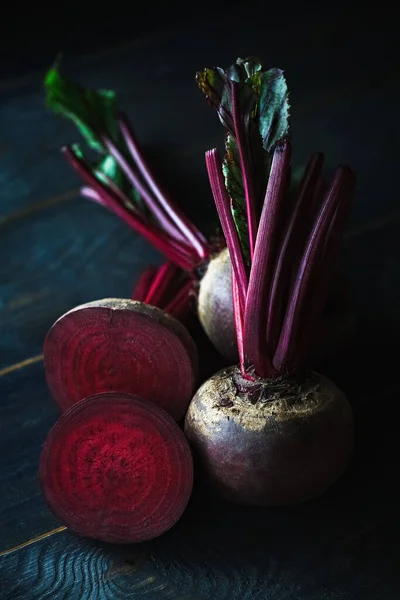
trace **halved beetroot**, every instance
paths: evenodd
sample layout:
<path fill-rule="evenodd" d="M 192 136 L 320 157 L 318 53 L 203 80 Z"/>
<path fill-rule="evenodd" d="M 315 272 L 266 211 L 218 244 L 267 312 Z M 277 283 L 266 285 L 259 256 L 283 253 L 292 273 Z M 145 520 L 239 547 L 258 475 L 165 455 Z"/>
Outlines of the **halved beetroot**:
<path fill-rule="evenodd" d="M 173 526 L 184 512 L 191 493 L 193 482 L 193 472 L 191 451 L 182 431 L 172 418 L 163 410 L 152 403 L 129 394 L 106 393 L 95 395 L 76 404 L 64 413 L 51 430 L 45 442 L 40 459 L 40 483 L 47 502 L 52 512 L 71 530 L 81 535 L 112 543 L 137 543 L 157 537 Z"/>
<path fill-rule="evenodd" d="M 71 310 L 58 319 L 47 334 L 44 345 L 44 359 L 46 378 L 51 394 L 63 411 L 82 399 L 94 394 L 112 391 L 131 393 L 156 403 L 178 420 L 183 417 L 195 388 L 198 366 L 197 350 L 191 336 L 182 324 L 158 308 L 135 301 L 110 298 L 81 305 Z"/>

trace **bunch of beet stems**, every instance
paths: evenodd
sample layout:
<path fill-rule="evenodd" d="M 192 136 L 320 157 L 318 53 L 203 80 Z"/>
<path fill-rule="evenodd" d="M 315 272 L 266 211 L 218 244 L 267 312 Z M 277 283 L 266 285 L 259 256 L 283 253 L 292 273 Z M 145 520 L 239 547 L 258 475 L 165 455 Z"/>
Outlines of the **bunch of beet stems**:
<path fill-rule="evenodd" d="M 152 266 L 145 269 L 140 275 L 133 292 L 131 299 L 160 308 L 173 317 L 181 322 L 185 322 L 192 311 L 193 277 L 184 272 L 172 262 L 168 261 L 157 267 Z"/>
<path fill-rule="evenodd" d="M 326 297 L 346 218 L 355 191 L 355 175 L 348 166 L 339 166 L 331 183 L 320 202 L 321 187 L 320 182 L 324 159 L 322 154 L 315 154 L 310 158 L 292 211 L 285 215 L 285 202 L 290 178 L 291 156 L 291 142 L 286 138 L 278 144 L 274 153 L 262 211 L 259 218 L 248 186 L 246 190 L 246 206 L 248 218 L 251 259 L 250 266 L 246 263 L 231 212 L 231 202 L 224 184 L 221 159 L 216 148 L 207 152 L 206 163 L 211 187 L 232 262 L 233 276 L 233 302 L 241 371 L 244 378 L 275 378 L 288 373 L 294 373 L 305 367 L 308 346 L 318 323 Z M 244 181 L 251 179 L 244 159 L 241 164 Z"/>
<path fill-rule="evenodd" d="M 173 263 L 185 271 L 192 273 L 208 259 L 210 252 L 210 246 L 206 239 L 198 229 L 184 214 L 175 202 L 161 189 L 142 154 L 127 117 L 121 113 L 117 119 L 123 141 L 129 153 L 128 159 L 105 132 L 99 131 L 99 137 L 128 180 L 140 195 L 146 210 L 143 210 L 130 199 L 121 188 L 103 173 L 99 176 L 85 159 L 72 147 L 63 147 L 63 152 L 67 160 L 86 184 L 81 190 L 82 195 L 98 203 L 114 213 L 128 225 L 140 234 Z"/>

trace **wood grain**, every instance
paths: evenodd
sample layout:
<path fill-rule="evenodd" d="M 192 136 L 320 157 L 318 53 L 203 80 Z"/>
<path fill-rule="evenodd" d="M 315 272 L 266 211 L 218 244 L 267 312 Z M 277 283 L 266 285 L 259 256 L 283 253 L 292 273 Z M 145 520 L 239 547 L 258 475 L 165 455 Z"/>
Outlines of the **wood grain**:
<path fill-rule="evenodd" d="M 400 593 L 400 583 L 390 575 L 400 567 L 398 548 L 399 522 L 396 517 L 399 495 L 397 491 L 389 504 L 380 491 L 389 484 L 391 493 L 395 490 L 387 478 L 396 463 L 392 460 L 382 469 L 378 468 L 383 455 L 380 451 L 373 458 L 361 436 L 361 448 L 349 473 L 331 492 L 319 500 L 291 509 L 268 510 L 238 507 L 218 501 L 197 490 L 184 517 L 169 533 L 151 542 L 130 547 L 107 546 L 73 536 L 65 532 L 50 537 L 34 545 L 0 558 L 0 574 L 4 600 L 17 600 L 25 598 L 118 599 L 140 598 L 182 600 L 273 600 L 277 598 L 323 600 L 392 600 Z M 366 435 L 372 424 L 363 420 L 362 428 Z M 393 443 L 383 444 L 385 453 L 393 448 Z"/>
<path fill-rule="evenodd" d="M 59 410 L 51 400 L 45 384 L 43 368 L 42 363 L 36 363 L 4 375 L 0 380 L 1 405 L 0 432 L 0 552 L 17 545 L 60 525 L 49 511 L 42 497 L 37 478 L 38 462 L 42 444 L 47 434 L 59 415 Z"/>
<path fill-rule="evenodd" d="M 353 347 L 323 370 L 344 388 L 354 405 L 357 419 L 357 447 L 349 472 L 325 497 L 292 509 L 263 511 L 224 504 L 198 488 L 182 520 L 165 536 L 137 547 L 120 548 L 98 544 L 60 532 L 11 552 L 7 550 L 60 527 L 44 503 L 37 481 L 37 467 L 41 444 L 59 414 L 46 389 L 42 364 L 28 359 L 41 354 L 44 335 L 51 323 L 71 306 L 105 296 L 129 294 L 140 269 L 161 260 L 157 253 L 105 210 L 79 198 L 36 211 L 37 204 L 76 187 L 79 183 L 58 153 L 59 145 L 77 139 L 72 127 L 44 110 L 40 72 L 30 80 L 0 88 L 0 156 L 1 160 L 0 237 L 0 553 L 0 600 L 60 599 L 241 600 L 391 600 L 400 597 L 398 574 L 400 567 L 397 471 L 399 462 L 397 407 L 400 390 L 397 380 L 400 288 L 398 263 L 400 239 L 397 222 L 389 220 L 382 229 L 369 230 L 348 240 L 341 254 L 343 269 L 348 275 L 359 320 L 359 331 Z M 329 164 L 348 159 L 359 172 L 359 192 L 350 223 L 353 228 L 372 219 L 384 219 L 397 208 L 398 81 L 392 70 L 397 54 L 390 52 L 390 40 L 372 44 L 370 31 L 338 11 L 337 17 L 304 24 L 269 21 L 240 13 L 227 20 L 181 28 L 83 60 L 70 61 L 72 75 L 89 85 L 115 87 L 161 177 L 190 214 L 205 224 L 215 217 L 204 169 L 204 151 L 223 139 L 216 115 L 208 108 L 193 79 L 196 70 L 216 64 L 229 65 L 237 55 L 261 54 L 267 61 L 286 69 L 292 89 L 296 165 L 310 153 L 321 148 L 327 152 Z"/>

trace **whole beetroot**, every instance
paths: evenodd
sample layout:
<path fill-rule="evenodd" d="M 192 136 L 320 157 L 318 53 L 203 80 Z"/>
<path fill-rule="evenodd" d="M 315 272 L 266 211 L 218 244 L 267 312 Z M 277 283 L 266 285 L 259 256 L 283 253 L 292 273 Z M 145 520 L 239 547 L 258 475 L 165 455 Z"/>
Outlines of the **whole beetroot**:
<path fill-rule="evenodd" d="M 235 502 L 262 506 L 287 505 L 305 501 L 323 493 L 341 476 L 348 464 L 354 444 L 354 428 L 352 408 L 341 390 L 331 381 L 308 368 L 309 351 L 323 309 L 346 215 L 355 190 L 355 174 L 346 166 L 339 167 L 322 201 L 310 206 L 322 164 L 322 155 L 312 156 L 305 183 L 297 198 L 290 219 L 285 222 L 283 209 L 287 192 L 291 155 L 291 145 L 286 131 L 275 137 L 275 149 L 260 220 L 255 219 L 257 230 L 253 253 L 249 256 L 240 240 L 223 176 L 223 166 L 216 149 L 206 153 L 206 161 L 211 186 L 231 257 L 233 300 L 239 358 L 239 365 L 222 370 L 203 384 L 193 398 L 185 418 L 185 432 L 192 446 L 199 471 L 204 480 L 226 498 Z M 246 176 L 246 164 L 240 162 L 242 177 Z M 311 217 L 310 227 L 306 215 Z M 240 224 L 244 232 L 245 221 Z"/>

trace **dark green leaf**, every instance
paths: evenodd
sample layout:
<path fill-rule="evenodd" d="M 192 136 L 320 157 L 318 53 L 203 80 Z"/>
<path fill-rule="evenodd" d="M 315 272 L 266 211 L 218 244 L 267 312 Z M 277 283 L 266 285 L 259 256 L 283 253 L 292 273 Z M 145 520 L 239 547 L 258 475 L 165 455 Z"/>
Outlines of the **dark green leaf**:
<path fill-rule="evenodd" d="M 100 136 L 105 133 L 116 143 L 119 138 L 117 120 L 117 100 L 115 92 L 108 90 L 89 90 L 61 75 L 57 66 L 53 66 L 46 75 L 44 83 L 46 91 L 46 102 L 48 107 L 55 112 L 73 121 L 90 148 L 100 153 L 106 153 Z"/>
<path fill-rule="evenodd" d="M 277 144 L 289 135 L 289 112 L 290 106 L 288 100 L 288 90 L 285 78 L 282 70 L 274 68 L 260 74 L 260 80 L 259 127 L 264 149 L 270 154 Z"/>
<path fill-rule="evenodd" d="M 129 182 L 114 157 L 109 154 L 102 141 L 102 135 L 107 134 L 117 146 L 122 153 L 126 155 L 126 148 L 117 124 L 118 105 L 116 93 L 110 90 L 93 90 L 87 89 L 62 75 L 59 70 L 57 64 L 50 69 L 46 75 L 44 83 L 46 91 L 46 104 L 54 112 L 70 119 L 75 125 L 89 147 L 100 155 L 100 159 L 89 162 L 86 158 L 96 176 L 102 181 L 112 180 L 132 201 L 133 206 L 139 207 L 143 212 L 147 211 L 139 193 Z M 78 144 L 74 145 L 74 150 L 78 156 L 84 156 Z"/>
<path fill-rule="evenodd" d="M 223 162 L 223 172 L 225 179 L 225 185 L 232 202 L 232 213 L 242 248 L 243 253 L 245 260 L 249 260 L 250 255 L 245 195 L 244 190 L 242 174 L 240 167 L 240 162 L 237 144 L 232 136 L 228 133 L 225 144 L 226 150 L 226 155 Z"/>
<path fill-rule="evenodd" d="M 206 69 L 196 75 L 198 84 L 212 106 L 217 110 L 220 120 L 228 132 L 226 144 L 226 156 L 223 164 L 226 188 L 232 200 L 232 210 L 237 230 L 242 244 L 243 251 L 248 257 L 249 247 L 247 216 L 244 180 L 246 180 L 250 204 L 259 215 L 265 191 L 271 162 L 271 153 L 278 142 L 289 134 L 289 110 L 287 86 L 282 72 L 278 69 L 264 70 L 260 61 L 255 58 L 238 58 L 236 62 L 225 71 L 219 67 Z M 233 95 L 236 96 L 236 111 L 233 115 Z M 243 160 L 242 165 L 239 155 L 238 142 Z"/>
<path fill-rule="evenodd" d="M 222 68 L 216 68 L 207 68 L 197 74 L 196 79 L 200 89 L 202 90 L 210 104 L 215 108 L 222 123 L 233 136 L 234 130 L 232 116 L 232 106 L 230 84 L 230 80 Z"/>

